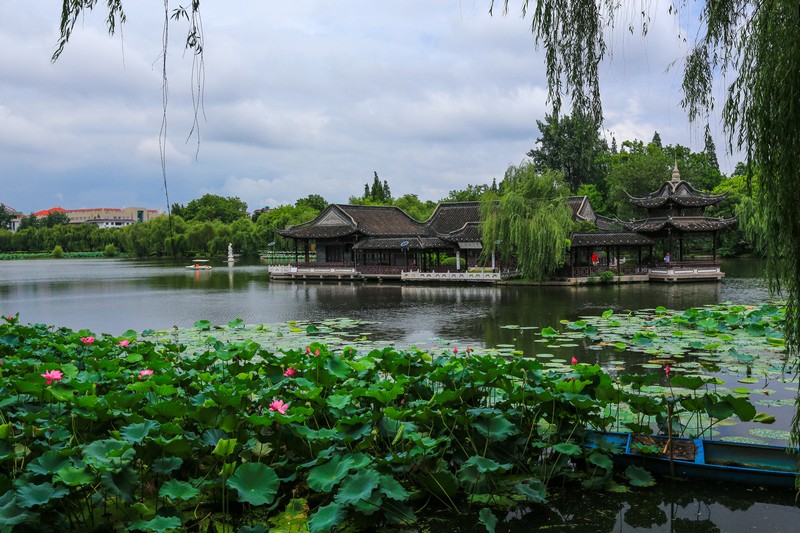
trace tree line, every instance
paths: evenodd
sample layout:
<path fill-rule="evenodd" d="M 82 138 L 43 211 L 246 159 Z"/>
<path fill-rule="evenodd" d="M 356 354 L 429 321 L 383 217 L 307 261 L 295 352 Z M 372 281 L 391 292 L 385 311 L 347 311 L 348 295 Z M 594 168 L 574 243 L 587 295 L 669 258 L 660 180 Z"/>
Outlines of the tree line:
<path fill-rule="evenodd" d="M 536 218 L 530 209 L 521 207 L 518 202 L 532 191 L 540 193 L 557 189 L 557 200 L 569 195 L 586 195 L 599 214 L 627 219 L 643 216 L 628 200 L 628 195 L 643 196 L 655 190 L 671 177 L 673 166 L 677 164 L 682 178 L 700 189 L 715 193 L 728 192 L 726 200 L 709 210 L 709 216 L 731 217 L 742 211 L 742 205 L 747 205 L 756 179 L 747 179 L 746 167 L 740 164 L 730 177 L 720 171 L 712 139 L 707 134 L 704 150 L 698 153 L 680 145 L 663 145 L 658 131 L 648 143 L 638 140 L 608 143 L 590 117 L 577 113 L 562 117 L 548 115 L 537 123 L 540 134 L 534 146 L 519 165 L 511 165 L 499 182 L 496 178 L 485 184 L 469 184 L 463 189 L 453 190 L 438 202 L 420 199 L 415 193 L 394 198 L 389 183 L 375 172 L 371 183 L 365 183 L 363 195 L 348 198 L 349 204 L 397 206 L 417 220 L 427 220 L 439 202 L 478 201 L 488 198 L 509 206 L 507 216 L 529 221 Z M 239 198 L 207 194 L 184 205 L 175 203 L 171 207 L 171 216 L 164 215 L 149 221 L 117 229 L 101 228 L 88 224 L 70 224 L 67 214 L 55 212 L 39 219 L 33 214 L 24 217 L 16 234 L 0 228 L 0 252 L 47 252 L 59 245 L 65 252 L 114 251 L 133 257 L 163 256 L 174 257 L 225 255 L 230 242 L 239 255 L 255 257 L 269 246 L 272 250 L 290 249 L 292 243 L 277 234 L 276 230 L 311 220 L 329 205 L 321 195 L 312 194 L 285 205 L 248 214 L 248 205 Z M 740 229 L 721 235 L 722 254 L 733 255 L 746 251 L 751 243 L 744 223 Z M 530 226 L 532 234 L 518 228 L 514 232 L 532 242 L 539 238 L 535 228 L 552 227 L 556 221 L 561 228 L 557 235 L 567 235 L 574 227 L 563 217 L 545 217 Z M 494 219 L 488 230 L 493 234 L 500 228 Z M 6 227 L 11 223 L 7 216 L 0 223 Z M 544 175 L 550 186 L 538 183 Z M 491 210 L 485 210 L 482 217 L 489 218 Z M 563 257 L 560 251 L 554 257 Z"/>

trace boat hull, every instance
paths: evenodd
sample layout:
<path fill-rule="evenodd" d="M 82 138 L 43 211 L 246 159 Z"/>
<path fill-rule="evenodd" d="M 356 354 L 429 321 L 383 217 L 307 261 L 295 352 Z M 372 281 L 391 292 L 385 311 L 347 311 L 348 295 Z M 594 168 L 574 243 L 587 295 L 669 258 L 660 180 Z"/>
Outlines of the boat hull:
<path fill-rule="evenodd" d="M 669 457 L 669 452 L 656 454 L 646 454 L 639 451 L 633 434 L 596 432 L 588 435 L 588 441 L 598 444 L 600 439 L 617 448 L 619 453 L 613 456 L 615 464 L 623 468 L 632 465 L 641 467 L 656 475 L 673 475 L 677 477 L 752 485 L 756 486 L 794 488 L 798 473 L 798 449 L 773 446 L 735 443 L 699 439 L 672 438 L 673 443 L 680 444 L 683 449 L 694 448 L 693 457 Z M 667 445 L 667 437 L 648 437 L 649 441 L 658 448 Z"/>

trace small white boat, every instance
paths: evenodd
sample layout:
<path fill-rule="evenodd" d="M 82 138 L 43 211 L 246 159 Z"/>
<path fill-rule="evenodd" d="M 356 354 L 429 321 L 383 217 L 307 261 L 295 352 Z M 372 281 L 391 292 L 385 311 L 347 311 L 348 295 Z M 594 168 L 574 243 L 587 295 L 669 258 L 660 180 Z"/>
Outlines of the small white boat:
<path fill-rule="evenodd" d="M 195 259 L 192 265 L 187 265 L 186 268 L 194 270 L 208 270 L 212 269 L 212 266 L 207 264 L 209 260 L 201 259 Z"/>

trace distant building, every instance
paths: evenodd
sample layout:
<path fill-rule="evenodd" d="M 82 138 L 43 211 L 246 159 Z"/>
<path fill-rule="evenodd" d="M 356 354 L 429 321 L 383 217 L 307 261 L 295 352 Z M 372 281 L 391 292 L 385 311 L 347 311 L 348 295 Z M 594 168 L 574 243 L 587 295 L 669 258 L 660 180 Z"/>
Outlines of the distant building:
<path fill-rule="evenodd" d="M 20 223 L 23 217 L 23 214 L 12 207 L 7 205 L 3 204 L 3 206 L 7 212 L 11 213 L 13 217 L 11 221 L 9 229 L 13 232 L 17 231 Z"/>
<path fill-rule="evenodd" d="M 53 207 L 53 208 L 33 213 L 37 218 L 45 217 L 51 213 L 56 212 L 64 212 L 69 218 L 71 224 L 79 224 L 86 223 L 95 225 L 106 228 L 117 228 L 131 225 L 137 222 L 146 222 L 162 214 L 162 211 L 137 207 L 115 208 L 91 208 L 67 210 L 60 207 Z"/>

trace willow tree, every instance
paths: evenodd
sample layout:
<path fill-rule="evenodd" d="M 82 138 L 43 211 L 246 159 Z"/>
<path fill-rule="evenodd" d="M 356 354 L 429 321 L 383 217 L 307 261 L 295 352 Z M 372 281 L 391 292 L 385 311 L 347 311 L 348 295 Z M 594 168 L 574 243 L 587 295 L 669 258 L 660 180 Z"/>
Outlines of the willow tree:
<path fill-rule="evenodd" d="M 537 172 L 532 162 L 524 162 L 518 166 L 509 166 L 500 187 L 500 193 L 489 191 L 482 198 L 480 212 L 480 226 L 485 255 L 499 254 L 502 261 L 515 260 L 522 274 L 526 279 L 541 280 L 563 264 L 569 245 L 568 237 L 572 226 L 571 209 L 566 202 L 570 189 L 561 172 L 553 171 Z"/>
<path fill-rule="evenodd" d="M 557 113 L 564 96 L 570 100 L 573 107 L 602 120 L 602 112 L 598 68 L 608 52 L 606 37 L 608 29 L 622 25 L 645 39 L 652 14 L 675 16 L 676 38 L 686 42 L 690 48 L 683 61 L 682 102 L 690 120 L 707 122 L 715 105 L 714 95 L 721 85 L 724 91 L 722 116 L 730 150 L 741 150 L 747 155 L 748 163 L 761 170 L 757 201 L 761 208 L 767 274 L 772 292 L 785 294 L 787 303 L 785 331 L 787 360 L 797 364 L 800 345 L 800 192 L 800 15 L 797 2 L 782 0 L 674 0 L 667 3 L 643 0 L 634 3 L 615 0 L 522 0 L 522 15 L 530 18 L 535 42 L 544 49 L 550 100 Z M 800 441 L 800 418 L 797 410 L 792 434 L 795 445 Z M 689 19 L 697 26 L 690 31 L 684 25 Z M 503 11 L 508 12 L 510 1 L 503 0 Z"/>

